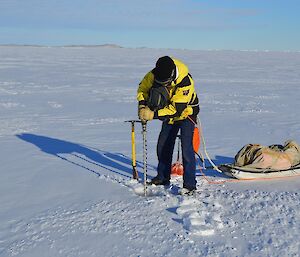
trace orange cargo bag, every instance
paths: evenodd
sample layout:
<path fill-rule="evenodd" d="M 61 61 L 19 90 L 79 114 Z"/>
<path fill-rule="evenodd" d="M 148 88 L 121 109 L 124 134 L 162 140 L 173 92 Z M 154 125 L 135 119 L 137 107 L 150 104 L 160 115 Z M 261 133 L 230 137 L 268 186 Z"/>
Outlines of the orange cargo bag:
<path fill-rule="evenodd" d="M 198 153 L 201 143 L 200 136 L 200 132 L 198 127 L 196 125 L 193 132 L 193 148 L 196 153 Z"/>

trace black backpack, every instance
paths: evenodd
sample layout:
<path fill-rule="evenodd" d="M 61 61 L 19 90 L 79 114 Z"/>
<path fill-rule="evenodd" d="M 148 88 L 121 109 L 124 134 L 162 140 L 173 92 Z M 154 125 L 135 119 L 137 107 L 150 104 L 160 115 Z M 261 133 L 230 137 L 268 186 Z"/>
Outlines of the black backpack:
<path fill-rule="evenodd" d="M 149 97 L 147 103 L 148 107 L 153 111 L 158 111 L 156 110 L 162 109 L 168 105 L 170 100 L 170 96 L 168 91 L 166 87 L 163 86 L 156 83 L 154 83 L 149 92 Z"/>

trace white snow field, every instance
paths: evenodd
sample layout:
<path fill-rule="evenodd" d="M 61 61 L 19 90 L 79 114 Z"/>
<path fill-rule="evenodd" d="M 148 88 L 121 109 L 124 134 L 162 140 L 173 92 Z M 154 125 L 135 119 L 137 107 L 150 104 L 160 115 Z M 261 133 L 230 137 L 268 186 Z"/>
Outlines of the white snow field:
<path fill-rule="evenodd" d="M 247 143 L 274 144 L 290 139 L 300 142 L 300 52 L 210 51 L 167 50 L 88 47 L 42 47 L 0 46 L 0 256 L 52 257 L 97 256 L 112 257 L 193 256 L 221 256 L 226 257 L 243 256 L 300 256 L 299 234 L 300 230 L 300 177 L 276 180 L 237 182 L 228 181 L 222 184 L 210 184 L 201 176 L 197 176 L 198 193 L 191 197 L 182 197 L 160 187 L 152 187 L 147 198 L 142 195 L 143 185 L 131 180 L 131 147 L 130 124 L 123 121 L 137 118 L 136 90 L 141 79 L 153 67 L 158 56 L 171 55 L 186 62 L 195 81 L 201 104 L 201 120 L 208 153 L 216 164 L 230 163 L 239 149 Z M 149 178 L 156 175 L 156 142 L 161 125 L 161 121 L 150 121 L 148 125 L 148 168 Z M 142 143 L 141 126 L 136 124 L 136 134 L 138 169 L 142 178 Z M 223 175 L 208 169 L 205 174 L 210 181 L 226 180 Z M 181 178 L 173 178 L 173 184 L 180 187 L 182 183 Z"/>

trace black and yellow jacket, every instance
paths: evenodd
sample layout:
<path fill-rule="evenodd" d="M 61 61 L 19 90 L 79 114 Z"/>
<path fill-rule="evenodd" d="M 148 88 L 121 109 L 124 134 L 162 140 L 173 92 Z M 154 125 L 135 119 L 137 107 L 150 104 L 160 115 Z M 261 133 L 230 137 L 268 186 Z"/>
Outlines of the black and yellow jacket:
<path fill-rule="evenodd" d="M 186 119 L 189 115 L 196 122 L 196 117 L 199 112 L 199 103 L 197 95 L 195 91 L 194 85 L 194 81 L 189 73 L 188 68 L 185 64 L 180 61 L 176 59 L 172 58 L 176 66 L 176 78 L 168 88 L 169 95 L 170 97 L 168 105 L 165 108 L 155 111 L 154 118 L 162 120 L 168 120 L 169 125 L 174 123 L 174 122 Z M 140 83 L 137 93 L 137 99 L 139 102 L 139 104 L 147 105 L 147 100 L 149 96 L 149 91 L 153 85 L 154 81 L 154 77 L 153 70 L 149 71 Z"/>

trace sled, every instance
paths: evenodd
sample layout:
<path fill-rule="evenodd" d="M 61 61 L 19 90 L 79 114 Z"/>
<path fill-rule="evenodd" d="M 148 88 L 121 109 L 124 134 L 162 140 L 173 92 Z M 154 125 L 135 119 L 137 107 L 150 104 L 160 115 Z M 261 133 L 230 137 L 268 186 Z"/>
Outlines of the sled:
<path fill-rule="evenodd" d="M 250 168 L 245 166 L 239 167 L 241 166 L 236 166 L 232 164 L 224 164 L 219 166 L 219 168 L 225 175 L 238 179 L 242 180 L 263 179 L 282 178 L 289 177 L 300 176 L 300 163 L 288 169 L 280 170 L 270 169 L 254 168 Z"/>

